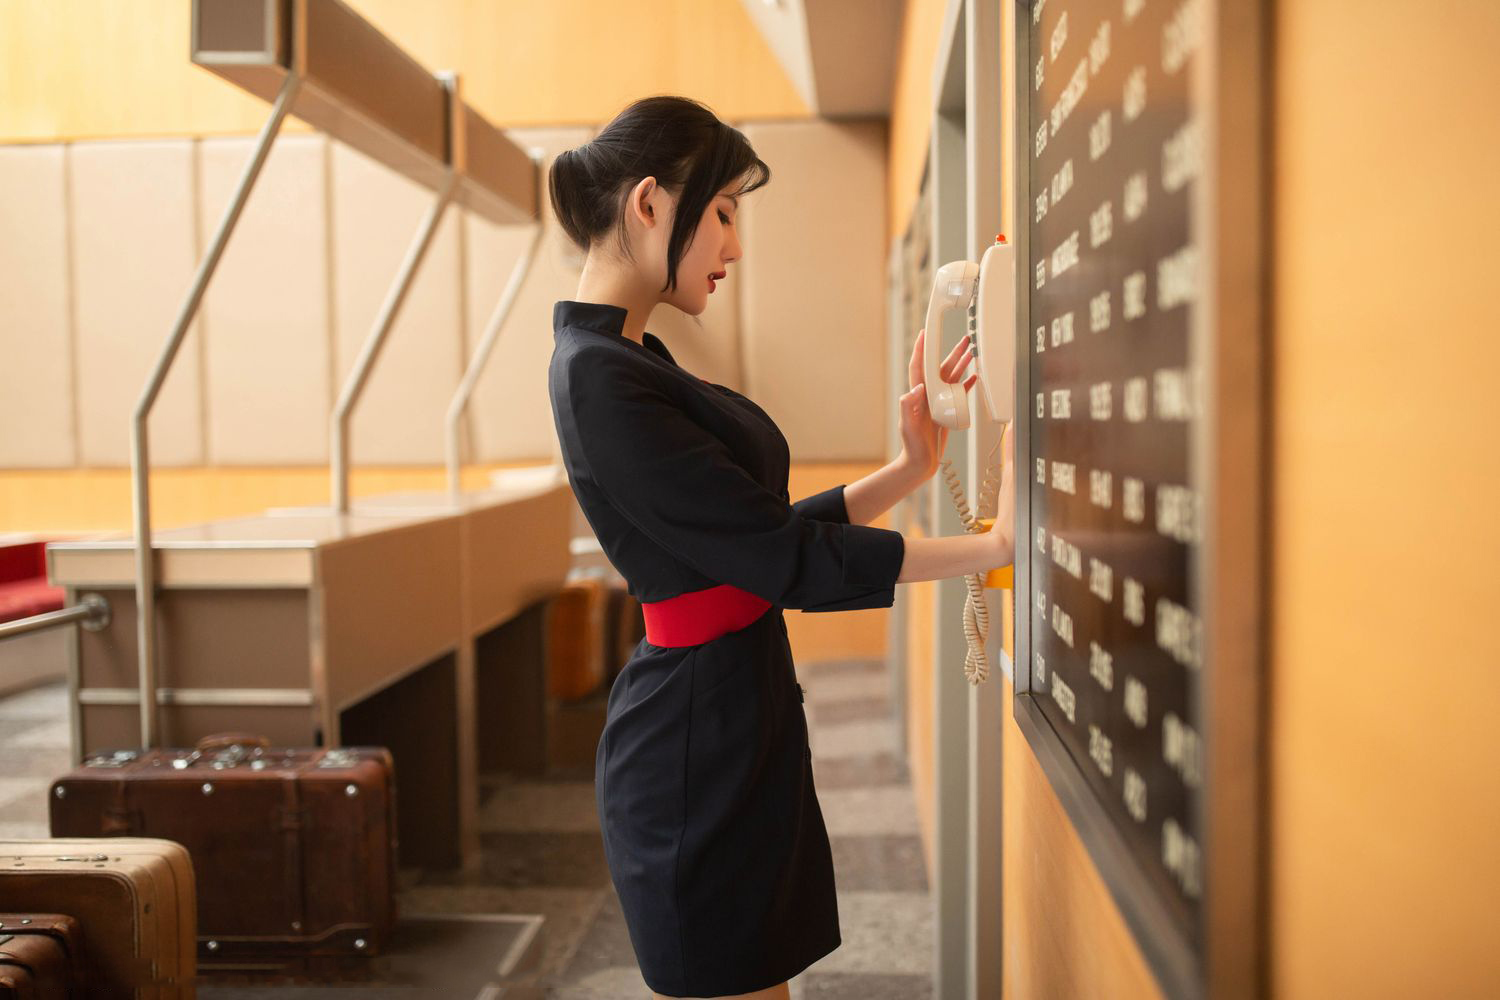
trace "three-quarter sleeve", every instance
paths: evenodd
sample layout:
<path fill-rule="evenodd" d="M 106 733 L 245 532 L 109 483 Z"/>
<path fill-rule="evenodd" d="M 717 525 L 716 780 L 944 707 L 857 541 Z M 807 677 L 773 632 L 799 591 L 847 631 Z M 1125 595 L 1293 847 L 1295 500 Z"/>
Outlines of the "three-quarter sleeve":
<path fill-rule="evenodd" d="M 780 607 L 808 611 L 830 611 L 890 607 L 904 555 L 904 538 L 898 531 L 848 523 L 840 487 L 799 501 L 800 510 L 756 480 L 737 460 L 726 443 L 693 420 L 670 395 L 655 373 L 613 350 L 581 351 L 566 361 L 554 397 L 558 419 L 578 445 L 585 473 L 618 513 L 662 548 L 709 579 L 739 587 Z"/>
<path fill-rule="evenodd" d="M 809 496 L 795 502 L 791 505 L 801 516 L 818 520 L 841 524 L 850 524 L 844 495 L 845 483 L 834 487 Z"/>

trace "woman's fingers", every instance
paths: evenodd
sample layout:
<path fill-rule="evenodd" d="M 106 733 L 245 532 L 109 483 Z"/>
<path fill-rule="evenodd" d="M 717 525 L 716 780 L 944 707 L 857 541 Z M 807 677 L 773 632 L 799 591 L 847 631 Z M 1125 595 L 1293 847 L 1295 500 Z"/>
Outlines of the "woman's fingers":
<path fill-rule="evenodd" d="M 960 339 L 947 357 L 944 362 L 945 365 L 952 363 L 962 350 L 969 346 L 970 342 L 969 336 L 965 334 L 965 337 Z"/>
<path fill-rule="evenodd" d="M 974 357 L 971 349 L 955 362 L 946 363 L 941 373 L 943 380 L 949 382 L 954 382 L 958 380 L 961 372 Z"/>
<path fill-rule="evenodd" d="M 953 383 L 959 380 L 963 371 L 974 358 L 972 339 L 967 333 L 954 347 L 939 368 L 940 378 L 946 382 Z M 923 353 L 925 346 L 925 327 L 918 334 L 909 366 L 909 385 L 914 387 L 921 382 L 923 375 Z M 973 377 L 966 384 L 966 388 L 973 386 Z"/>

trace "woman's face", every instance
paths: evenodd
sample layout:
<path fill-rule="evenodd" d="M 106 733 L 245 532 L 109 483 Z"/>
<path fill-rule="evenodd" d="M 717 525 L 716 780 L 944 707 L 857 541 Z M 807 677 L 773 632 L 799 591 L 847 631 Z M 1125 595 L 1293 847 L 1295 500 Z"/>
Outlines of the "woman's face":
<path fill-rule="evenodd" d="M 713 283 L 721 286 L 729 263 L 741 257 L 741 247 L 736 229 L 738 205 L 733 196 L 721 191 L 712 199 L 698 222 L 697 227 L 678 264 L 676 290 L 667 292 L 662 300 L 691 315 L 701 314 L 706 307 Z"/>

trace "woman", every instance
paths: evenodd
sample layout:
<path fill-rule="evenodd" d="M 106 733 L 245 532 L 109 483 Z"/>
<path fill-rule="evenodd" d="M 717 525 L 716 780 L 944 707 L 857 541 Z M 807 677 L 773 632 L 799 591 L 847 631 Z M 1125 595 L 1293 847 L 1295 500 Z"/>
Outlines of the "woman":
<path fill-rule="evenodd" d="M 867 523 L 934 474 L 947 434 L 930 420 L 920 387 L 921 337 L 911 361 L 912 390 L 901 398 L 902 459 L 862 480 L 789 503 L 787 443 L 770 417 L 747 397 L 686 372 L 645 326 L 659 302 L 697 316 L 742 249 L 734 226 L 741 197 L 769 181 L 769 171 L 742 134 L 694 100 L 659 95 L 633 103 L 586 145 L 559 155 L 549 175 L 550 202 L 563 229 L 586 256 L 576 299 L 556 302 L 548 389 L 569 483 L 605 551 L 642 605 L 648 629 L 611 689 L 596 765 L 596 795 L 608 865 L 643 977 L 655 997 L 788 998 L 787 981 L 841 944 L 829 841 L 814 789 L 806 720 L 781 610 L 834 611 L 892 606 L 895 583 L 961 575 L 1011 563 L 1009 490 L 1002 488 L 1002 532 L 913 541 Z M 943 367 L 952 382 L 970 359 L 956 348 Z"/>

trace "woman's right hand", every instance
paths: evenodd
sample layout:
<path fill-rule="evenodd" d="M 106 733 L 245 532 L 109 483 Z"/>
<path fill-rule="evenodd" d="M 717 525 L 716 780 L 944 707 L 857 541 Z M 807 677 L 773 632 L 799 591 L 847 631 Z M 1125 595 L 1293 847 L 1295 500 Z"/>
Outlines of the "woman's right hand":
<path fill-rule="evenodd" d="M 979 532 L 966 531 L 954 537 L 906 537 L 902 564 L 897 583 L 947 579 L 986 572 L 1014 564 L 1016 547 L 1014 505 L 1015 488 L 1014 447 L 1010 437 L 1014 428 L 1007 426 L 1002 435 L 1002 474 L 995 501 L 995 517 L 991 530 Z"/>

